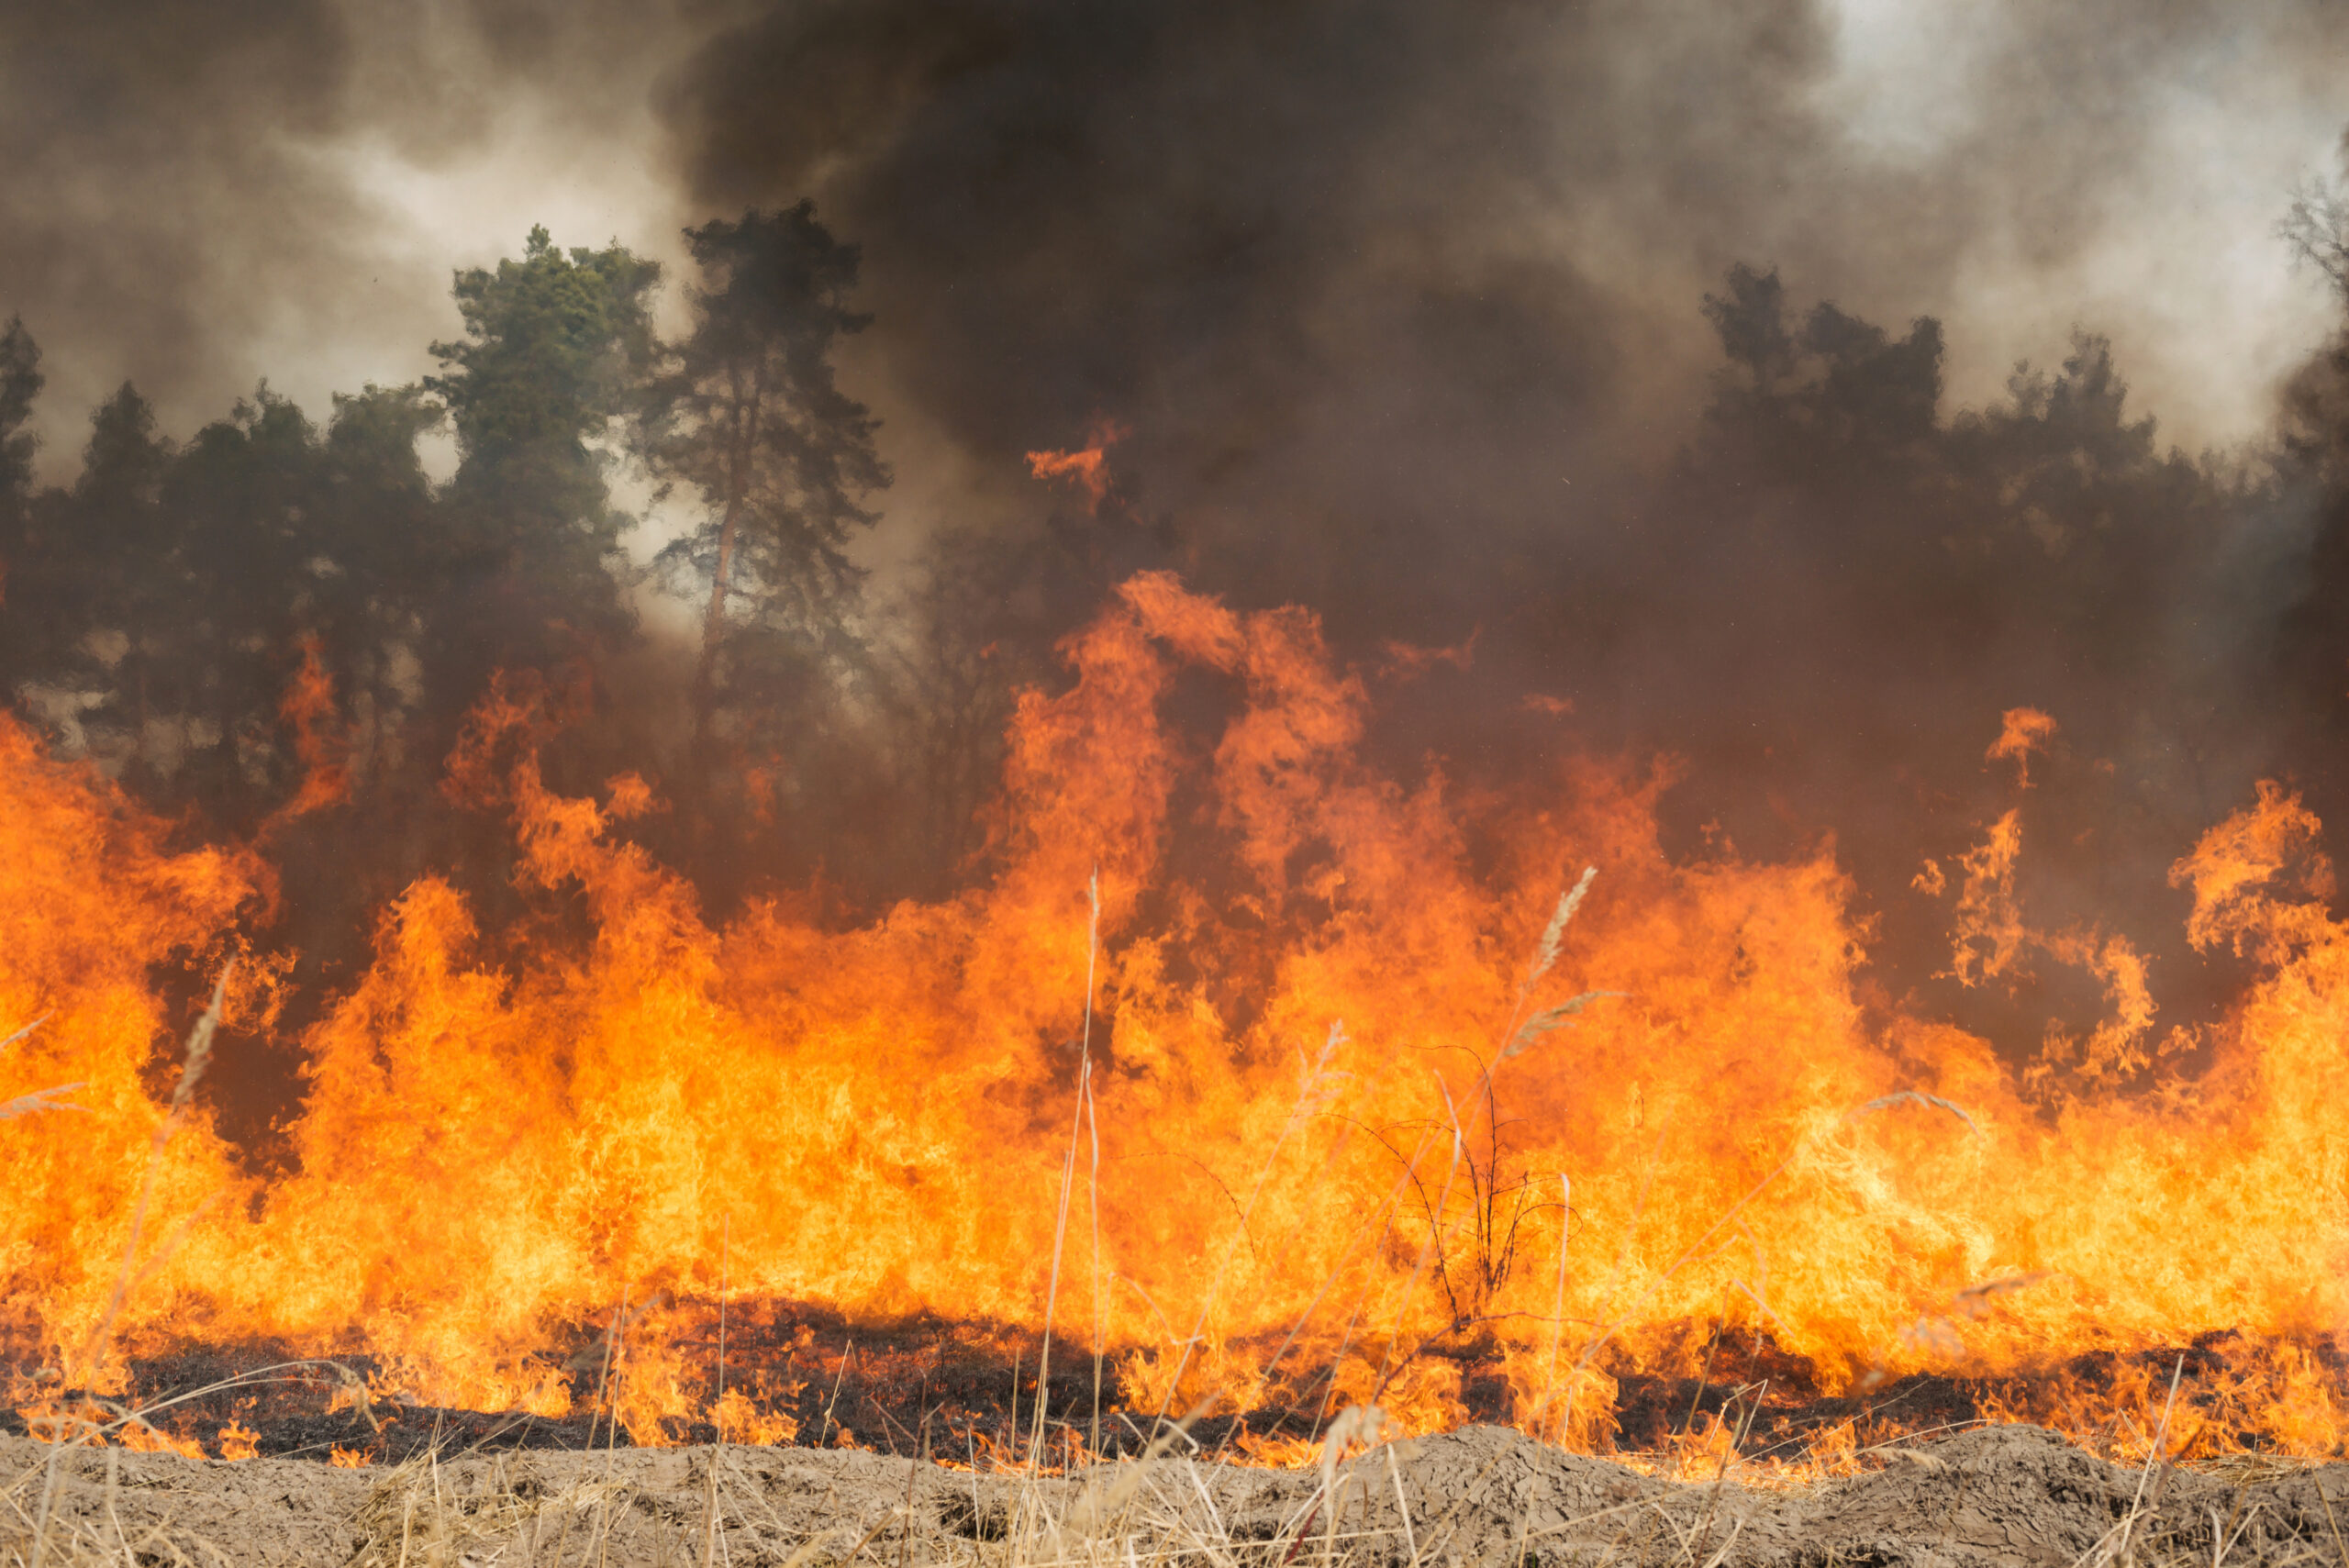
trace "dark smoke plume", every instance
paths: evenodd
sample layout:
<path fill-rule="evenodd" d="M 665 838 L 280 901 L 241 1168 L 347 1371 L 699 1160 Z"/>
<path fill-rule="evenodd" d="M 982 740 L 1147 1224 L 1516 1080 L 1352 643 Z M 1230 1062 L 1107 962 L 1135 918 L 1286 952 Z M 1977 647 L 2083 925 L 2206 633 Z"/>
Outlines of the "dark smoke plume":
<path fill-rule="evenodd" d="M 809 195 L 871 253 L 869 300 L 892 386 L 970 451 L 998 462 L 1071 439 L 1105 413 L 1133 428 L 1127 470 L 1223 553 L 1275 563 L 1278 584 L 1349 619 L 1431 637 L 1464 628 L 1490 600 L 1490 578 L 1528 545 L 1596 561 L 1643 547 L 1611 513 L 1619 484 L 1683 439 L 1715 352 L 1696 305 L 1736 261 L 1779 266 L 1796 290 L 1879 320 L 1950 313 L 1964 272 L 2014 253 L 2007 301 L 2037 314 L 2041 337 L 2014 350 L 2055 361 L 2082 303 L 2032 285 L 2095 249 L 2161 176 L 2164 93 L 2185 73 L 2246 71 L 2279 98 L 2310 97 L 2349 36 L 2314 6 L 1989 7 L 1927 79 L 1954 104 L 1913 148 L 1870 145 L 1886 127 L 1845 125 L 1826 100 L 1838 74 L 1836 15 L 1818 4 L 1432 7 L 1308 0 L 1197 6 L 817 2 L 779 5 L 717 36 L 666 91 L 693 191 L 714 207 Z"/>
<path fill-rule="evenodd" d="M 1780 853 L 1833 834 L 1887 920 L 1884 953 L 1898 984 L 1932 973 L 1947 911 L 1909 890 L 1920 854 L 1961 851 L 2014 790 L 1984 756 L 2009 707 L 2046 708 L 2064 737 L 2033 799 L 2038 911 L 2054 925 L 2120 902 L 2123 929 L 2176 958 L 2181 995 L 2215 981 L 2180 946 L 2166 864 L 2266 773 L 2321 773 L 2343 717 L 2328 676 L 2283 670 L 2316 528 L 2305 465 L 2181 457 L 2149 416 L 2224 346 L 2147 343 L 2161 298 L 2057 295 L 2106 269 L 2114 236 L 2193 149 L 2174 119 L 2181 90 L 2261 95 L 2337 117 L 2324 84 L 2349 53 L 2349 26 L 2313 5 L 1987 7 L 1854 110 L 1834 9 L 1808 4 L 1437 7 L 1307 0 L 1199 6 L 817 2 L 778 5 L 720 32 L 664 90 L 694 192 L 714 206 L 806 194 L 863 245 L 887 396 L 1011 490 L 1019 454 L 1110 419 L 1132 432 L 1113 455 L 1132 515 L 1163 521 L 1162 554 L 1208 588 L 1318 606 L 1345 646 L 1456 643 L 1479 629 L 1474 675 L 1432 678 L 1401 699 L 1395 740 L 1501 773 L 1573 743 L 1676 752 L 1692 771 L 1675 797 L 1685 830 Z M 1964 315 L 1957 329 L 2036 330 L 2028 368 L 1968 412 L 1947 391 L 1952 359 L 1998 353 L 1934 321 L 2001 265 L 2012 323 Z M 2275 273 L 2288 173 L 2273 168 L 2255 222 Z M 1547 735 L 1514 700 L 1529 688 L 1573 704 L 1571 729 Z"/>

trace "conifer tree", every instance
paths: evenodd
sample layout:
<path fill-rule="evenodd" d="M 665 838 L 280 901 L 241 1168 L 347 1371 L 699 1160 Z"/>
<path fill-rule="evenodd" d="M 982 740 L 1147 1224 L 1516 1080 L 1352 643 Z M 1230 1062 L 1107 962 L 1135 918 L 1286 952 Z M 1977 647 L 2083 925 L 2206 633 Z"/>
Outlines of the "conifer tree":
<path fill-rule="evenodd" d="M 858 275 L 859 248 L 835 240 L 806 201 L 785 210 L 751 212 L 685 231 L 703 281 L 692 290 L 694 329 L 674 350 L 670 373 L 658 385 L 646 452 L 658 473 L 689 487 L 704 505 L 703 521 L 669 550 L 668 564 L 696 568 L 709 581 L 697 690 L 696 726 L 705 731 L 725 695 L 772 704 L 808 680 L 807 667 L 840 654 L 859 577 L 845 550 L 855 535 L 877 520 L 863 500 L 889 481 L 873 443 L 877 421 L 837 387 L 831 356 L 839 340 L 869 322 L 844 303 Z"/>

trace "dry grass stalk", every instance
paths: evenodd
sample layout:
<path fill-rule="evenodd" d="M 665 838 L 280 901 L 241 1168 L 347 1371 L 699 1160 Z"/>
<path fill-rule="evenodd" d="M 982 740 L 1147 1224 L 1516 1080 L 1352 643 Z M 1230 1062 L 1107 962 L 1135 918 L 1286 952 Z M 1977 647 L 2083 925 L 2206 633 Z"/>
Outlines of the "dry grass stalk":
<path fill-rule="evenodd" d="M 64 1101 L 60 1097 L 87 1086 L 82 1081 L 30 1092 L 0 1104 L 0 1122 L 47 1110 L 68 1110 L 86 1113 L 88 1108 Z"/>
<path fill-rule="evenodd" d="M 718 1320 L 714 1400 L 712 1409 L 716 1436 L 708 1473 L 707 1517 L 704 1540 L 703 1568 L 713 1568 L 718 1540 L 718 1475 L 723 1461 L 725 1443 L 724 1416 L 727 1296 L 730 1281 L 730 1213 L 723 1222 L 721 1251 L 721 1283 L 718 1296 Z"/>
<path fill-rule="evenodd" d="M 85 1082 L 76 1082 L 30 1092 L 0 1104 L 0 1122 L 42 1111 L 55 1109 L 86 1112 L 86 1107 L 66 1103 L 58 1097 L 87 1086 Z M 1 1051 L 31 1035 L 49 1017 L 43 1014 L 0 1040 Z"/>
<path fill-rule="evenodd" d="M 168 1108 L 155 1127 L 139 1195 L 133 1209 L 122 1265 L 105 1313 L 84 1345 L 81 1375 L 85 1382 L 95 1379 L 114 1328 L 137 1275 L 138 1250 L 157 1171 L 163 1151 L 209 1065 L 213 1041 L 235 966 L 233 959 L 220 972 L 209 1004 L 190 1032 L 184 1053 L 183 1066 Z"/>
<path fill-rule="evenodd" d="M 1077 1094 L 1059 1198 L 1055 1237 L 1038 1367 L 1039 1396 L 1033 1417 L 1034 1430 L 1029 1446 L 1031 1462 L 1035 1461 L 1043 1441 L 1050 1398 L 1049 1366 L 1077 1151 L 1078 1136 L 1091 1105 L 1091 1037 L 1095 984 L 1099 948 L 1099 873 L 1097 865 L 1088 881 L 1088 947 Z M 1100 1297 L 1097 1194 L 1098 1146 L 1095 1140 L 1094 1289 L 1095 1312 L 1097 1323 Z M 1092 1437 L 1097 1452 L 1100 1347 L 1097 1331 L 1095 1403 Z"/>
<path fill-rule="evenodd" d="M 2161 1417 L 2140 1473 L 2129 1510 L 2110 1533 L 2082 1559 L 2091 1568 L 2115 1563 L 2131 1568 L 2136 1563 L 2134 1533 L 2146 1502 L 2146 1485 L 2157 1463 L 2166 1471 L 2165 1446 L 2183 1371 L 2184 1358 L 2182 1354 L 2176 1362 Z"/>
<path fill-rule="evenodd" d="M 156 1125 L 131 1219 L 123 1261 L 106 1307 L 84 1345 L 77 1380 L 94 1385 L 118 1316 L 136 1280 L 139 1245 L 160 1159 L 209 1062 L 213 1040 L 235 965 L 233 959 L 222 968 L 207 1007 L 190 1032 L 184 1053 L 183 1066 L 170 1106 Z M 50 1521 L 53 1513 L 59 1459 L 70 1438 L 61 1429 L 48 1462 L 30 1568 L 42 1568 L 50 1544 Z M 23 1037 L 33 1026 L 28 1026 L 8 1038 L 10 1043 Z"/>
<path fill-rule="evenodd" d="M 1380 1568 L 1479 1563 L 1503 1568 L 1722 1568 L 1733 1562 L 1986 1561 L 1931 1503 L 1914 1516 L 1917 1531 L 1896 1540 L 1789 1535 L 1785 1513 L 1801 1491 L 1758 1497 L 1724 1482 L 1641 1491 L 1535 1519 L 1514 1502 L 1467 1519 L 1470 1497 L 1494 1482 L 1493 1464 L 1428 1471 L 1391 1442 L 1355 1451 L 1387 1435 L 1382 1417 L 1361 1408 L 1334 1422 L 1316 1475 L 1267 1499 L 1162 1435 L 1148 1458 L 1056 1478 L 1019 1464 L 970 1478 L 970 1511 L 950 1506 L 963 1483 L 907 1462 L 903 1478 L 858 1454 L 777 1493 L 773 1461 L 758 1474 L 734 1474 L 758 1450 L 633 1454 L 626 1474 L 604 1476 L 602 1454 L 423 1455 L 370 1477 L 341 1507 L 346 1548 L 328 1560 L 354 1568 L 535 1564 L 542 1568 L 669 1568 L 708 1556 L 707 1519 L 685 1499 L 716 1491 L 740 1500 L 718 1518 L 717 1561 L 795 1568 Z M 2122 1477 L 2123 1524 L 2078 1557 L 2032 1557 L 2082 1568 L 2291 1568 L 2334 1560 L 2325 1523 L 2279 1518 L 2277 1497 L 2210 1492 L 2164 1504 L 2149 1463 L 2132 1498 Z M 168 1512 L 159 1517 L 153 1471 L 119 1495 L 141 1511 L 117 1510 L 111 1467 L 103 1496 L 85 1466 L 75 1507 L 48 1532 L 47 1555 L 60 1568 L 152 1568 L 156 1564 L 274 1561 L 262 1540 L 202 1540 Z M 27 1568 L 32 1472 L 13 1486 L 0 1479 L 0 1568 Z M 1926 1463 L 1908 1473 L 1947 1475 L 1941 1497 L 1951 1505 L 1972 1490 L 1963 1473 Z M 861 1471 L 860 1491 L 835 1506 L 834 1497 Z M 1833 1513 L 1836 1484 L 1813 1495 Z"/>

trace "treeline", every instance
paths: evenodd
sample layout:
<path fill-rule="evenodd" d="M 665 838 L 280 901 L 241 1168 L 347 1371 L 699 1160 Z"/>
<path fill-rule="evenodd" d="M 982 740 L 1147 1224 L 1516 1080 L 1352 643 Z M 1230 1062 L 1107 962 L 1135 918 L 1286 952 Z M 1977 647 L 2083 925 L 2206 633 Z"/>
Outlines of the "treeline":
<path fill-rule="evenodd" d="M 1640 689 L 1645 706 L 1675 708 L 1691 775 L 1677 803 L 1687 818 L 1750 853 L 1794 853 L 1830 834 L 1876 922 L 1875 959 L 1893 986 L 1938 984 L 1941 1005 L 2003 1041 L 2030 1040 L 2104 1009 L 2099 979 L 2043 962 L 2032 983 L 1968 989 L 1951 983 L 1950 906 L 1922 866 L 1974 848 L 1988 822 L 2021 806 L 2029 846 L 2017 895 L 2035 923 L 2120 931 L 2144 951 L 2183 961 L 2184 906 L 2167 867 L 2266 774 L 2305 768 L 2299 717 L 2322 697 L 2295 668 L 2293 621 L 2304 595 L 2316 476 L 2284 447 L 2191 457 L 2161 441 L 2154 419 L 2132 408 L 2109 340 L 2077 332 L 2057 364 L 2016 366 L 2002 398 L 1975 410 L 1945 408 L 1942 328 L 1929 317 L 1891 331 L 1824 303 L 1798 307 L 1774 275 L 1739 267 L 1705 306 L 1724 350 L 1703 424 L 1657 503 L 1674 544 L 1645 556 L 1634 587 L 1590 612 L 1616 622 L 1601 640 L 1650 642 L 1648 664 L 1675 672 Z M 2028 775 L 1985 756 L 2009 708 L 2042 709 L 2057 724 Z M 2165 985 L 2200 973 L 2196 960 L 2165 964 Z"/>
<path fill-rule="evenodd" d="M 2009 1045 L 2054 1039 L 2109 1006 L 2098 975 L 2044 959 L 1993 985 L 1961 985 L 1950 951 L 1951 905 L 1923 862 L 1950 865 L 2006 810 L 2021 809 L 2026 845 L 2014 895 L 2039 929 L 2115 932 L 2149 956 L 2164 1027 L 2206 1023 L 2238 988 L 2237 955 L 2190 951 L 2184 938 L 2189 898 L 2168 876 L 2176 860 L 2271 777 L 2299 792 L 2336 833 L 2349 821 L 2349 334 L 2337 330 L 2282 387 L 2270 432 L 2232 450 L 2183 453 L 2132 400 L 2108 339 L 2078 331 L 2055 364 L 2015 366 L 2002 396 L 1976 409 L 1946 406 L 1943 328 L 1930 317 L 1892 328 L 1789 297 L 1777 274 L 1739 266 L 1703 305 L 1723 350 L 1702 419 L 1671 473 L 1628 512 L 1640 546 L 1599 570 L 1553 574 L 1541 666 L 1610 672 L 1580 688 L 1578 724 L 1630 744 L 1673 736 L 1684 777 L 1666 803 L 1684 853 L 1789 854 L 1831 842 L 1872 921 L 1871 971 L 1892 995 L 1920 989 L 1960 1021 Z M 2301 211 L 2294 241 L 2349 296 L 2349 207 L 2325 197 Z M 2028 773 L 1985 755 L 2006 709 L 2044 710 L 2058 725 Z"/>
<path fill-rule="evenodd" d="M 940 889 L 969 857 L 1008 696 L 1052 638 L 1024 620 L 1068 619 L 1104 572 L 1048 599 L 1007 595 L 989 573 L 1052 574 L 1080 517 L 1003 553 L 941 538 L 925 582 L 875 603 L 848 555 L 889 481 L 870 414 L 834 384 L 833 352 L 865 320 L 848 306 L 860 260 L 802 205 L 692 229 L 691 330 L 670 343 L 652 329 L 659 267 L 622 248 L 559 250 L 537 228 L 520 256 L 455 277 L 462 335 L 431 347 L 441 369 L 418 384 L 339 395 L 323 428 L 266 386 L 181 444 L 160 434 L 150 404 L 128 384 L 95 412 L 78 480 L 36 490 L 27 422 L 41 385 L 39 350 L 20 321 L 0 339 L 0 675 L 18 712 L 113 770 L 139 797 L 208 833 L 271 834 L 286 863 L 287 910 L 309 943 L 344 949 L 379 903 L 422 870 L 454 871 L 492 897 L 505 883 L 502 829 L 440 792 L 443 765 L 467 712 L 498 679 L 561 717 L 545 758 L 555 787 L 584 793 L 621 768 L 648 773 L 673 806 L 646 831 L 722 900 L 757 887 L 825 886 L 859 902 Z M 638 461 L 699 520 L 646 571 L 630 564 L 609 486 L 615 463 Z M 639 626 L 639 595 L 661 587 L 697 601 L 702 635 L 688 655 L 654 646 Z M 338 802 L 297 820 L 285 817 L 321 756 L 341 772 Z M 446 484 L 427 477 L 418 439 L 452 430 L 460 462 Z"/>
<path fill-rule="evenodd" d="M 1163 564 L 1251 604 L 1317 600 L 1348 546 L 1341 525 L 1296 529 L 1251 552 L 1069 492 L 1021 531 L 940 532 L 907 581 L 879 593 L 852 562 L 890 484 L 873 416 L 835 384 L 835 352 L 868 323 L 853 307 L 860 256 L 800 204 L 689 230 L 688 329 L 668 342 L 652 327 L 659 269 L 623 248 L 560 250 L 536 229 L 520 255 L 454 279 L 462 328 L 421 384 L 338 396 L 323 427 L 266 388 L 178 444 L 128 384 L 95 412 L 79 478 L 38 490 L 26 424 L 40 387 L 39 350 L 19 323 L 0 342 L 0 678 L 18 711 L 200 832 L 272 837 L 305 962 L 347 962 L 379 905 L 421 871 L 454 872 L 485 899 L 510 898 L 502 825 L 442 792 L 445 763 L 468 711 L 498 679 L 561 717 L 544 756 L 553 787 L 585 794 L 622 769 L 645 773 L 669 809 L 632 827 L 722 906 L 751 893 L 788 891 L 846 914 L 952 887 L 974 866 L 1008 706 L 1022 684 L 1053 678 L 1052 646 L 1133 569 Z M 1508 535 L 1405 550 L 1355 606 L 1322 606 L 1374 666 L 1376 595 L 1408 596 L 1431 572 L 1475 573 L 1490 607 L 1471 674 L 1439 673 L 1390 695 L 1396 758 L 1471 756 L 1487 773 L 1546 757 L 1518 699 L 1528 690 L 1571 697 L 1581 742 L 1681 754 L 1688 819 L 1765 853 L 1831 825 L 1865 885 L 1899 889 L 1935 835 L 1971 830 L 2006 781 L 1984 774 L 1985 725 L 2009 706 L 2052 709 L 2077 766 L 2049 761 L 2036 798 L 2067 824 L 2051 862 L 2081 907 L 2145 885 L 2262 771 L 2334 776 L 2349 672 L 2348 359 L 2338 342 L 2310 360 L 2276 439 L 2254 453 L 2193 459 L 2163 447 L 2094 336 L 1982 410 L 1946 411 L 1938 323 L 1889 330 L 1825 304 L 1797 309 L 1775 274 L 1739 267 L 1704 305 L 1723 349 L 1709 402 L 1672 472 Z M 638 462 L 695 521 L 648 569 L 631 565 L 609 483 L 619 462 Z M 688 649 L 646 637 L 636 606 L 652 590 L 684 596 L 700 628 Z M 2311 207 L 2300 246 L 2341 281 L 2338 214 Z M 447 483 L 427 477 L 418 441 L 450 430 L 460 458 Z M 324 756 L 341 771 L 334 803 L 295 816 L 303 793 Z"/>

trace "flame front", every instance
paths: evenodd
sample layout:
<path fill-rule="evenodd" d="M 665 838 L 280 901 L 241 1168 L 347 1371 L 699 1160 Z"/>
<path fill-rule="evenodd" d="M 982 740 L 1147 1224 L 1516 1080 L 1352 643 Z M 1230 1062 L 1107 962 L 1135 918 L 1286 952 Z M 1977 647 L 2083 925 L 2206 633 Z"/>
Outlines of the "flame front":
<path fill-rule="evenodd" d="M 260 1187 L 200 1116 L 166 1140 L 119 1318 L 109 1323 L 175 1029 L 151 977 L 171 962 L 208 973 L 270 898 L 256 852 L 169 852 L 161 828 L 0 720 L 0 1028 L 45 1020 L 0 1058 L 0 1096 L 73 1083 L 76 1106 L 0 1122 L 13 1179 L 0 1196 L 4 1329 L 22 1364 L 86 1368 L 100 1336 L 133 1348 L 266 1338 L 317 1353 L 365 1349 L 429 1402 L 558 1412 L 569 1397 L 549 1358 L 582 1324 L 654 1299 L 625 1415 L 633 1431 L 710 1399 L 700 1373 L 660 1353 L 663 1316 L 727 1294 L 818 1301 L 871 1319 L 918 1312 L 1051 1329 L 1073 1356 L 1106 1346 L 1130 1406 L 1182 1410 L 1213 1392 L 1241 1409 L 1326 1374 L 1334 1406 L 1374 1399 L 1419 1430 L 1462 1419 L 1458 1345 L 1475 1340 L 1506 1371 L 1520 1425 L 1593 1444 L 1626 1368 L 1694 1368 L 1714 1323 L 1751 1323 L 1844 1387 L 1963 1357 L 1977 1373 L 2241 1332 L 2240 1399 L 2275 1442 L 2332 1451 L 2349 1423 L 2320 1354 L 2342 1326 L 2349 1255 L 2349 930 L 2328 914 L 2314 819 L 2275 788 L 2184 854 L 2196 943 L 2233 947 L 2260 966 L 2198 1078 L 2149 1084 L 2142 963 L 2090 931 L 2021 937 L 1997 879 L 2019 850 L 2011 819 L 1965 866 L 1976 929 L 1960 966 L 2032 945 L 2105 978 L 2116 1017 L 2027 1069 L 1945 1023 L 1863 1012 L 1854 888 L 1828 853 L 1789 863 L 1668 860 L 1653 820 L 1664 775 L 1585 762 L 1538 799 L 1463 804 L 1439 777 L 1406 785 L 1357 760 L 1370 699 L 1301 610 L 1239 614 L 1146 574 L 1065 646 L 1074 685 L 1019 706 L 985 884 L 841 931 L 761 906 L 721 926 L 619 828 L 652 795 L 624 776 L 596 801 L 550 793 L 529 749 L 541 714 L 503 689 L 478 709 L 451 779 L 512 817 L 529 885 L 584 906 L 591 940 L 484 932 L 451 885 L 427 878 L 382 913 L 372 967 L 298 1041 L 308 1073 L 291 1173 Z M 1178 732 L 1162 710 L 1184 672 L 1227 683 L 1233 716 L 1208 745 Z M 230 996 L 250 1029 L 270 1002 L 265 962 Z M 2020 1381 L 2017 1412 L 2081 1425 L 2098 1415 L 2034 1405 Z"/>

